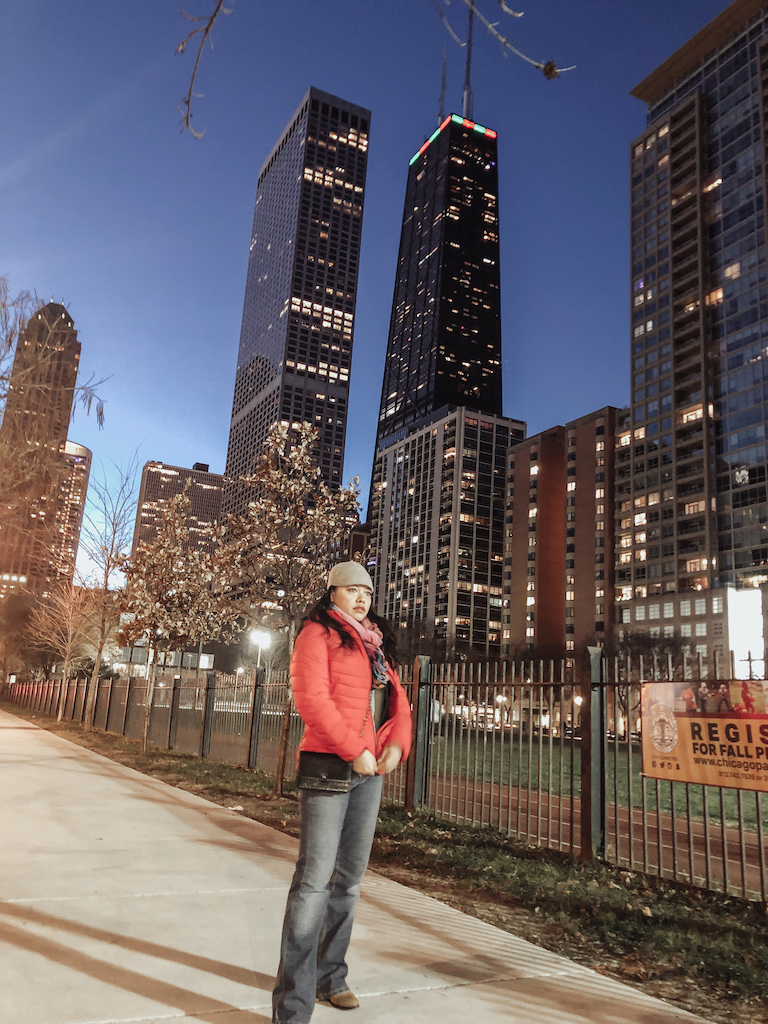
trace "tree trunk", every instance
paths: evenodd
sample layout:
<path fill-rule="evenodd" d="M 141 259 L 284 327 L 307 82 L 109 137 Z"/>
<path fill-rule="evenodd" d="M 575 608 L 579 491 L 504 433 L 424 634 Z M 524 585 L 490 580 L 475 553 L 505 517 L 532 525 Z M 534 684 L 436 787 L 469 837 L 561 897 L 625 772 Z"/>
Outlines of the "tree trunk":
<path fill-rule="evenodd" d="M 276 798 L 283 796 L 283 789 L 291 719 L 291 689 L 289 676 L 286 692 L 284 711 L 278 750 L 278 755 L 272 796 Z M 289 663 L 292 652 L 296 635 L 295 624 L 291 622 L 288 635 L 288 645 Z"/>
<path fill-rule="evenodd" d="M 275 798 L 283 796 L 283 789 L 291 718 L 291 695 L 290 684 L 286 688 L 285 703 L 279 743 L 277 763 L 275 773 L 275 779 L 272 793 Z"/>
<path fill-rule="evenodd" d="M 92 731 L 93 727 L 95 712 L 95 708 L 98 694 L 99 675 L 103 652 L 104 644 L 104 640 L 101 638 L 96 654 L 94 662 L 94 668 L 89 682 L 87 686 L 85 715 L 84 720 L 84 728 L 86 732 Z"/>
<path fill-rule="evenodd" d="M 155 670 L 156 662 L 154 649 L 150 649 L 151 661 L 148 661 L 147 672 L 147 683 L 145 697 L 145 709 L 142 729 L 141 744 L 141 753 L 146 754 L 148 747 L 148 735 L 151 711 L 154 692 Z"/>
<path fill-rule="evenodd" d="M 63 667 L 63 675 L 62 684 L 59 696 L 57 715 L 57 722 L 61 722 L 63 718 L 65 709 L 68 691 L 68 684 L 69 660 L 65 659 Z"/>

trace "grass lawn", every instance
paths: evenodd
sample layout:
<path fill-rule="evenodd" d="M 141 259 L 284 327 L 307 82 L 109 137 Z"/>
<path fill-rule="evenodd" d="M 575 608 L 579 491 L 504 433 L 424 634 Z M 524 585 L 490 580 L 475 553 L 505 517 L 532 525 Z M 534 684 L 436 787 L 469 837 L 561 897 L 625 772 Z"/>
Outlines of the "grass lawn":
<path fill-rule="evenodd" d="M 570 796 L 572 783 L 574 796 L 580 796 L 581 744 L 578 739 L 534 734 L 532 738 L 518 732 L 457 729 L 432 737 L 430 755 L 431 770 L 442 776 L 453 774 L 468 780 L 546 791 L 565 797 Z M 738 825 L 740 814 L 744 829 L 755 830 L 760 812 L 764 828 L 768 829 L 768 800 L 765 795 L 732 789 L 671 782 L 642 777 L 641 744 L 609 741 L 606 756 L 607 803 L 625 807 L 641 808 L 644 788 L 647 809 L 664 813 L 671 813 L 673 800 L 676 814 L 686 814 L 686 790 L 692 819 L 703 820 L 705 799 L 710 820 L 719 821 L 722 813 L 727 825 Z"/>

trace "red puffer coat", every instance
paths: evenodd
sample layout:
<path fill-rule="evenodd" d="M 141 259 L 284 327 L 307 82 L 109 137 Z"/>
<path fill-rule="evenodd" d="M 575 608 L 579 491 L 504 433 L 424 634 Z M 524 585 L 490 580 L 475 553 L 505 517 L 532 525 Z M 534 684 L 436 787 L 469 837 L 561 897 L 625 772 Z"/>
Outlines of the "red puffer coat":
<path fill-rule="evenodd" d="M 296 641 L 291 662 L 291 676 L 294 702 L 306 728 L 299 749 L 319 752 L 334 753 L 351 762 L 367 748 L 379 757 L 387 745 L 394 743 L 403 749 L 403 761 L 409 753 L 411 741 L 411 711 L 409 702 L 396 672 L 390 668 L 389 675 L 391 684 L 388 717 L 375 735 L 370 709 L 371 681 L 370 659 L 358 634 L 339 619 L 340 624 L 353 639 L 354 647 L 344 647 L 338 634 L 333 630 L 327 631 L 320 623 L 308 622 L 302 629 Z"/>

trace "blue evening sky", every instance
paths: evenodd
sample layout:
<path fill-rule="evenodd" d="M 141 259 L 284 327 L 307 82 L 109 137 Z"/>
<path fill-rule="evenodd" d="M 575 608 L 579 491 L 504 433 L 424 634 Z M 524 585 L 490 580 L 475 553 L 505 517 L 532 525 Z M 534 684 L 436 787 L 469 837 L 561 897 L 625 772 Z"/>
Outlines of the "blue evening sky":
<path fill-rule="evenodd" d="M 173 50 L 189 29 L 175 0 L 4 0 L 0 14 L 2 122 L 0 157 L 0 268 L 14 292 L 25 288 L 68 305 L 82 344 L 82 374 L 105 377 L 106 424 L 102 432 L 78 410 L 69 437 L 92 448 L 96 463 L 125 462 L 138 447 L 140 464 L 151 459 L 189 467 L 197 460 L 224 471 L 250 230 L 258 170 L 308 87 L 314 85 L 373 110 L 344 475 L 360 475 L 363 501 L 368 489 L 408 161 L 436 126 L 443 47 L 448 42 L 447 110 L 461 110 L 464 51 L 453 43 L 429 0 L 231 0 L 200 68 L 193 118 L 203 140 L 179 132 L 178 106 L 187 89 L 195 51 L 176 57 Z M 630 141 L 645 127 L 645 106 L 628 91 L 727 5 L 724 0 L 528 0 L 523 19 L 508 17 L 495 0 L 477 0 L 478 6 L 529 57 L 578 67 L 553 82 L 515 56 L 504 57 L 497 42 L 477 24 L 473 66 L 474 118 L 499 132 L 504 413 L 527 421 L 530 434 L 609 404 L 627 404 L 629 352 L 628 159 Z M 467 9 L 460 0 L 442 1 L 453 28 L 465 38 Z M 186 0 L 191 14 L 212 10 L 215 0 Z"/>

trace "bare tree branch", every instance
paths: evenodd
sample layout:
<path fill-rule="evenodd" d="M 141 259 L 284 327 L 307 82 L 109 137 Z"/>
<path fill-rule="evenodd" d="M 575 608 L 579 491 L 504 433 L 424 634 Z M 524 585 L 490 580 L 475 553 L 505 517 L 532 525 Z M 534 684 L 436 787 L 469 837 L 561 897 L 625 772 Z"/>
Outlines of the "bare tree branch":
<path fill-rule="evenodd" d="M 203 137 L 204 131 L 197 132 L 191 124 L 193 98 L 202 95 L 194 93 L 194 86 L 205 44 L 209 37 L 219 15 L 231 13 L 231 8 L 224 7 L 224 0 L 217 0 L 214 10 L 210 15 L 204 15 L 194 16 L 187 13 L 182 6 L 181 10 L 183 15 L 191 23 L 203 22 L 190 32 L 178 45 L 175 54 L 181 54 L 185 53 L 187 45 L 197 34 L 201 36 L 187 94 L 183 100 L 183 106 L 179 108 L 182 118 L 182 131 L 189 130 L 197 140 Z"/>
<path fill-rule="evenodd" d="M 503 51 L 508 51 L 534 67 L 542 71 L 545 77 L 549 80 L 560 77 L 561 72 L 573 70 L 576 66 L 561 68 L 553 61 L 537 61 L 527 56 L 514 46 L 498 29 L 499 22 L 490 22 L 476 6 L 476 0 L 463 0 L 466 6 L 470 8 L 474 14 L 499 43 Z M 443 10 L 439 5 L 439 0 L 432 0 L 437 12 L 446 28 L 454 40 L 461 46 L 466 46 L 466 42 L 462 42 L 449 23 Z M 524 12 L 517 12 L 509 8 L 503 0 L 499 0 L 500 8 L 507 14 L 516 18 L 522 17 Z"/>

